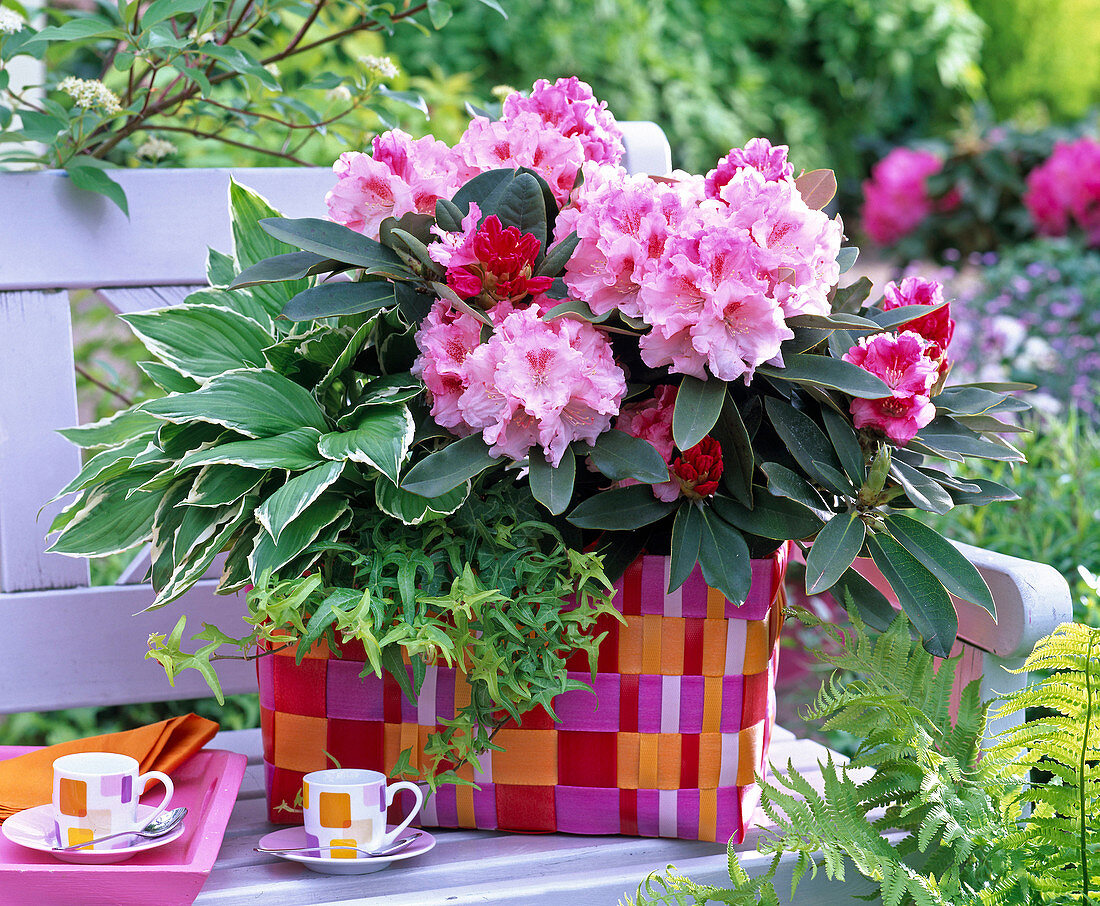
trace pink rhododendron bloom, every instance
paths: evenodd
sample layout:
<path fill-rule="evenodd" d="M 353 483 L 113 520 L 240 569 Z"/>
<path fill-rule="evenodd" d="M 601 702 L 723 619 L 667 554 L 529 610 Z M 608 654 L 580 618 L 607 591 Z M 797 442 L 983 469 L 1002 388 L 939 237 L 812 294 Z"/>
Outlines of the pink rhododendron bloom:
<path fill-rule="evenodd" d="M 944 301 L 943 286 L 939 281 L 912 276 L 903 279 L 901 283 L 891 282 L 886 285 L 884 292 L 884 310 L 888 311 L 906 305 L 936 305 Z M 955 322 L 950 316 L 949 303 L 937 311 L 923 316 L 904 325 L 905 330 L 916 333 L 931 343 L 928 353 L 932 359 L 943 359 L 954 334 Z"/>
<path fill-rule="evenodd" d="M 655 448 L 667 465 L 671 466 L 675 451 L 675 445 L 672 434 L 672 422 L 675 400 L 678 389 L 675 385 L 657 385 L 654 390 L 654 396 L 647 400 L 628 403 L 622 407 L 614 426 L 632 436 L 646 440 Z M 652 486 L 654 495 L 663 501 L 671 501 L 681 496 L 681 485 L 671 474 L 669 480 Z M 636 480 L 627 478 L 618 483 L 621 487 L 636 484 Z"/>
<path fill-rule="evenodd" d="M 428 252 L 432 260 L 446 268 L 474 263 L 476 259 L 472 254 L 472 241 L 481 220 L 481 211 L 477 203 L 471 201 L 468 213 L 462 218 L 459 231 L 449 232 L 436 225 L 431 226 L 431 231 L 439 240 L 428 245 Z"/>
<path fill-rule="evenodd" d="M 466 425 L 481 431 L 493 455 L 522 459 L 535 444 L 542 448 L 548 461 L 556 468 L 570 443 L 582 439 L 590 445 L 608 428 L 626 390 L 624 373 L 614 360 L 610 346 L 603 334 L 587 322 L 566 318 L 543 321 L 540 312 L 557 301 L 543 298 L 533 305 L 513 311 L 500 321 L 491 337 L 465 358 L 466 388 L 457 403 Z"/>
<path fill-rule="evenodd" d="M 1086 136 L 1071 143 L 1057 142 L 1051 157 L 1028 175 L 1026 191 L 1023 198 L 1038 232 L 1042 235 L 1053 236 L 1065 235 L 1073 223 L 1085 232 L 1090 246 L 1100 246 L 1100 143 Z"/>
<path fill-rule="evenodd" d="M 459 399 L 467 388 L 466 359 L 480 345 L 482 323 L 471 315 L 456 311 L 444 300 L 436 300 L 414 338 L 421 353 L 410 370 L 423 380 L 431 400 L 431 414 L 436 423 L 464 437 L 474 430 L 467 424 L 459 407 Z"/>
<path fill-rule="evenodd" d="M 738 171 L 746 167 L 752 167 L 759 171 L 767 181 L 793 180 L 794 168 L 787 160 L 788 146 L 782 145 L 774 146 L 765 138 L 753 138 L 742 148 L 731 149 L 728 155 L 720 160 L 715 168 L 706 175 L 705 185 L 706 197 L 717 198 L 722 187 L 726 185 Z"/>
<path fill-rule="evenodd" d="M 932 421 L 936 410 L 930 399 L 931 390 L 939 374 L 939 364 L 928 355 L 929 343 L 916 333 L 906 331 L 896 335 L 886 333 L 863 338 L 844 355 L 843 359 L 881 378 L 892 390 L 891 396 L 876 400 L 854 399 L 850 407 L 855 427 L 876 429 L 897 445 L 907 444 L 920 429 Z"/>
<path fill-rule="evenodd" d="M 617 309 L 630 317 L 641 317 L 638 294 L 647 275 L 653 272 L 664 252 L 667 239 L 696 203 L 696 198 L 686 194 L 680 184 L 659 183 L 643 175 L 628 176 L 621 170 L 605 167 L 586 171 L 586 180 L 572 210 L 568 208 L 561 215 L 578 235 L 579 244 L 568 262 L 564 278 L 573 295 L 586 301 L 598 316 Z M 588 182 L 589 172 L 595 178 Z"/>
<path fill-rule="evenodd" d="M 584 159 L 584 149 L 578 136 L 567 137 L 543 122 L 539 115 L 533 112 L 520 112 L 506 121 L 493 122 L 484 117 L 475 117 L 454 149 L 464 166 L 463 183 L 479 173 L 495 169 L 528 167 L 546 179 L 557 201 L 562 204 L 568 197 Z"/>
<path fill-rule="evenodd" d="M 503 228 L 500 219 L 495 215 L 490 215 L 474 230 L 464 234 L 464 242 L 449 254 L 446 276 L 447 285 L 464 301 L 479 296 L 488 308 L 497 302 L 517 302 L 532 294 L 542 294 L 550 288 L 554 278 L 531 276 L 541 246 L 538 238 L 529 233 L 522 233 L 514 226 Z M 468 229 L 469 216 L 463 220 L 464 231 Z"/>
<path fill-rule="evenodd" d="M 930 152 L 897 147 L 872 168 L 871 178 L 863 183 L 864 201 L 861 216 L 864 229 L 872 240 L 881 245 L 891 245 L 912 232 L 933 209 L 933 203 L 926 189 L 926 179 L 943 168 L 942 159 Z"/>
<path fill-rule="evenodd" d="M 446 144 L 429 136 L 416 140 L 399 129 L 374 137 L 371 155 L 358 152 L 344 152 L 332 166 L 338 181 L 325 198 L 331 220 L 377 239 L 381 222 L 391 216 L 399 218 L 409 213 L 434 214 L 436 202 L 441 198 L 450 198 L 465 179 L 460 177 L 460 160 Z"/>
<path fill-rule="evenodd" d="M 521 114 L 532 113 L 538 115 L 544 124 L 564 136 L 578 138 L 582 147 L 585 160 L 600 163 L 619 164 L 624 152 L 622 134 L 605 102 L 597 101 L 589 85 L 575 77 L 562 77 L 552 84 L 544 79 L 536 80 L 529 98 L 516 92 L 508 96 L 503 103 L 502 121 L 509 122 Z"/>

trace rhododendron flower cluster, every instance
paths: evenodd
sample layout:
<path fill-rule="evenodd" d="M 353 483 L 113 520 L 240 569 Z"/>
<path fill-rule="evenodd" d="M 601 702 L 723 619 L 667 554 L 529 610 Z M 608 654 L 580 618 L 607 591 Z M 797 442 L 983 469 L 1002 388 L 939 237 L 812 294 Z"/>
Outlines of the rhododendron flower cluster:
<path fill-rule="evenodd" d="M 677 458 L 672 465 L 671 472 L 678 481 L 685 496 L 695 499 L 702 499 L 713 495 L 717 490 L 723 471 L 722 451 L 719 442 L 708 435 Z"/>
<path fill-rule="evenodd" d="M 903 279 L 900 284 L 889 281 L 884 290 L 884 310 L 888 311 L 907 305 L 937 305 L 944 301 L 943 287 L 940 281 L 911 276 Z M 934 359 L 944 361 L 955 330 L 955 322 L 950 315 L 950 305 L 946 304 L 936 311 L 907 323 L 904 329 L 918 334 L 930 343 L 928 353 Z"/>
<path fill-rule="evenodd" d="M 871 178 L 863 183 L 863 205 L 861 217 L 864 230 L 876 244 L 891 245 L 910 234 L 933 210 L 933 202 L 926 188 L 927 178 L 943 169 L 943 161 L 932 152 L 899 147 L 894 149 L 872 168 Z"/>
<path fill-rule="evenodd" d="M 572 213 L 567 209 L 559 220 L 558 231 L 575 230 L 580 241 L 566 268 L 565 282 L 574 295 L 585 300 L 597 316 L 615 309 L 654 328 L 639 341 L 643 360 L 650 367 L 668 366 L 675 372 L 705 379 L 708 373 L 723 380 L 750 379 L 758 364 L 779 360 L 780 344 L 794 335 L 785 322 L 787 315 L 828 312 L 827 294 L 840 275 L 836 259 L 842 237 L 842 225 L 804 203 L 785 162 L 785 151 L 760 140 L 739 154 L 732 152 L 706 180 L 697 177 L 665 182 L 613 172 L 587 170 Z"/>
<path fill-rule="evenodd" d="M 430 136 L 417 140 L 397 129 L 374 138 L 371 153 L 344 152 L 333 166 L 338 182 L 325 198 L 331 219 L 377 240 L 381 223 L 388 217 L 400 218 L 408 213 L 433 214 L 438 200 L 451 198 L 459 188 L 481 172 L 502 168 L 528 167 L 546 179 L 559 204 L 566 200 L 585 160 L 617 165 L 623 153 L 621 134 L 605 104 L 596 100 L 587 84 L 571 76 L 553 84 L 539 79 L 528 99 L 515 94 L 505 100 L 503 118 L 494 122 L 483 116 L 474 117 L 454 149 Z"/>
<path fill-rule="evenodd" d="M 856 428 L 876 428 L 897 445 L 905 445 L 934 418 L 936 410 L 931 401 L 932 389 L 939 374 L 939 363 L 929 355 L 930 343 L 913 331 L 904 331 L 897 335 L 885 333 L 863 338 L 843 356 L 844 360 L 860 367 L 882 379 L 892 390 L 891 396 L 880 399 L 854 399 L 850 406 Z"/>
<path fill-rule="evenodd" d="M 1100 142 L 1086 136 L 1074 142 L 1057 142 L 1051 157 L 1027 176 L 1027 188 L 1023 200 L 1040 235 L 1063 236 L 1075 225 L 1084 232 L 1090 246 L 1100 246 Z"/>
<path fill-rule="evenodd" d="M 496 215 L 489 215 L 478 228 L 471 222 L 461 244 L 453 249 L 446 248 L 444 243 L 434 244 L 428 252 L 447 267 L 446 283 L 463 300 L 481 296 L 488 306 L 500 302 L 517 302 L 532 294 L 542 294 L 550 288 L 554 278 L 531 276 L 540 247 L 538 239 L 530 233 L 521 233 L 515 225 L 504 228 Z M 444 246 L 444 252 L 438 249 L 439 244 Z"/>
<path fill-rule="evenodd" d="M 550 465 L 557 466 L 571 441 L 582 440 L 590 445 L 608 428 L 626 390 L 625 378 L 604 335 L 589 323 L 560 317 L 546 322 L 542 316 L 554 302 L 541 296 L 524 308 L 499 307 L 489 312 L 495 326 L 487 342 L 481 343 L 481 323 L 470 314 L 455 312 L 444 299 L 436 302 L 415 338 L 422 353 L 412 369 L 422 377 L 431 395 L 433 420 L 462 436 L 480 430 L 493 455 L 522 460 L 535 445 L 541 446 Z"/>

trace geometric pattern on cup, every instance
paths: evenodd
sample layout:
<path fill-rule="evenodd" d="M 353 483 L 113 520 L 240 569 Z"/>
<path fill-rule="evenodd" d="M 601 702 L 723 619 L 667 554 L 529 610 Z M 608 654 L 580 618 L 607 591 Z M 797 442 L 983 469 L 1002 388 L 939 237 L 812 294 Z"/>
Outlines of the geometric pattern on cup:
<path fill-rule="evenodd" d="M 94 831 L 90 828 L 72 827 L 68 828 L 66 846 L 72 846 L 79 843 L 86 843 L 92 840 L 95 836 Z"/>
<path fill-rule="evenodd" d="M 59 808 L 62 814 L 74 817 L 85 817 L 87 813 L 87 782 L 61 777 L 60 782 L 60 797 Z"/>
<path fill-rule="evenodd" d="M 346 829 L 351 826 L 351 796 L 347 793 L 321 792 L 318 798 L 319 822 L 322 827 Z"/>
<path fill-rule="evenodd" d="M 353 847 L 346 849 L 334 848 L 328 851 L 329 858 L 347 858 L 354 859 L 358 857 L 358 853 L 355 848 L 358 846 L 358 842 L 355 838 L 339 839 L 333 838 L 330 844 L 334 847 L 338 846 Z"/>

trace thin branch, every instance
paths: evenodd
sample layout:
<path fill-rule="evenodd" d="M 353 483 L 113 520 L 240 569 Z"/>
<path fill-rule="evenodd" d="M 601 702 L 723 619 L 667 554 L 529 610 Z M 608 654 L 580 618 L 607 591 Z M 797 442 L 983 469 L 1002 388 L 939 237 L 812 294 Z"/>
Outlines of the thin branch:
<path fill-rule="evenodd" d="M 309 162 L 295 156 L 227 138 L 216 133 L 208 132 L 188 127 L 173 126 L 157 124 L 147 124 L 142 127 L 149 131 L 185 133 L 195 137 L 215 140 L 231 146 L 285 160 L 300 166 L 310 166 Z"/>
<path fill-rule="evenodd" d="M 298 46 L 306 33 L 316 20 L 327 0 L 316 0 L 313 8 L 301 26 L 284 49 L 284 52 L 293 52 Z"/>
<path fill-rule="evenodd" d="M 74 363 L 75 371 L 86 380 L 108 393 L 119 399 L 127 408 L 133 404 L 133 400 L 112 386 L 97 378 L 80 365 Z"/>
<path fill-rule="evenodd" d="M 219 102 L 209 98 L 203 98 L 202 102 L 230 112 L 273 122 L 292 130 L 307 129 L 311 130 L 328 125 L 341 119 L 354 110 L 362 106 L 361 102 L 357 102 L 343 111 L 326 119 L 320 121 L 307 123 L 293 123 L 265 113 L 249 111 Z"/>

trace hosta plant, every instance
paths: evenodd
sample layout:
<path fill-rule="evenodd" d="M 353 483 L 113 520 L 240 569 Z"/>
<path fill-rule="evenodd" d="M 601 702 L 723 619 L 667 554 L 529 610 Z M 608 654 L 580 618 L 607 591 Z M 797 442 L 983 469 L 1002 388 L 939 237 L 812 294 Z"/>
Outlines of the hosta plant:
<path fill-rule="evenodd" d="M 699 565 L 706 582 L 736 603 L 749 593 L 750 561 L 794 540 L 806 551 L 808 591 L 842 590 L 879 626 L 890 622 L 887 601 L 851 568 L 857 555 L 873 556 L 933 653 L 948 653 L 957 626 L 949 592 L 992 608 L 992 598 L 977 572 L 949 543 L 906 513 L 1012 497 L 1002 485 L 959 477 L 965 458 L 1021 459 L 998 434 L 1002 417 L 1021 408 L 1004 385 L 946 386 L 953 323 L 938 283 L 916 279 L 889 286 L 880 304 L 867 306 L 868 282 L 836 288 L 857 252 L 842 246 L 842 224 L 821 212 L 836 186 L 827 170 L 796 175 L 784 149 L 759 139 L 729 153 L 707 176 L 630 176 L 620 165 L 624 147 L 613 117 L 576 78 L 506 97 L 499 121 L 477 115 L 456 147 L 391 131 L 336 162 L 328 219 L 283 219 L 240 185 L 231 188 L 235 253 L 210 256 L 210 286 L 174 308 L 124 316 L 156 360 L 143 366 L 166 393 L 66 436 L 97 452 L 62 493 L 78 495 L 56 522 L 55 552 L 93 556 L 151 541 L 155 607 L 181 596 L 224 551 L 223 592 L 248 588 L 252 634 L 233 641 L 208 626 L 197 653 L 184 652 L 182 624 L 151 652 L 172 671 L 195 666 L 214 679 L 209 662 L 230 646 L 355 639 L 375 670 L 390 669 L 412 694 L 427 662 L 457 663 L 483 689 L 466 729 L 552 700 L 566 655 L 598 642 L 581 637 L 607 603 L 608 584 L 643 550 L 669 554 L 672 590 Z"/>

